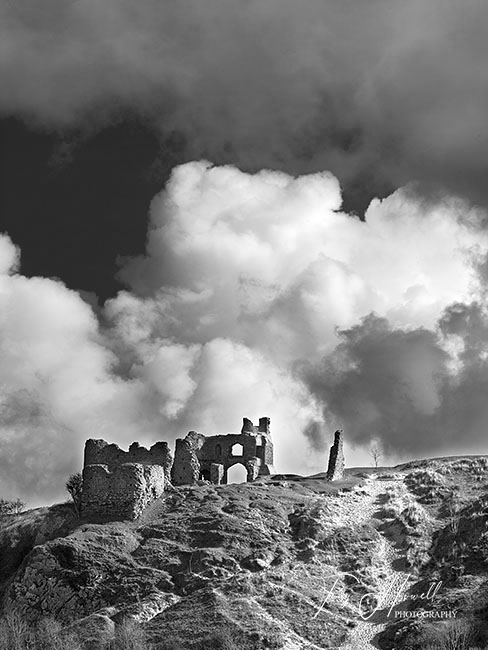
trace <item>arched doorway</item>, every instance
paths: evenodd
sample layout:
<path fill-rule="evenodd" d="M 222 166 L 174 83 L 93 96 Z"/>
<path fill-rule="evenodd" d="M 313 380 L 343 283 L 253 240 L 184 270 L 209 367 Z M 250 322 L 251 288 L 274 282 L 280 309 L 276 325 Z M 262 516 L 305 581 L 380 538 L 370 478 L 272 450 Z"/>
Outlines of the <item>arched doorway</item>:
<path fill-rule="evenodd" d="M 227 472 L 227 484 L 234 483 L 242 483 L 247 482 L 247 471 L 245 467 L 238 463 L 229 468 Z"/>

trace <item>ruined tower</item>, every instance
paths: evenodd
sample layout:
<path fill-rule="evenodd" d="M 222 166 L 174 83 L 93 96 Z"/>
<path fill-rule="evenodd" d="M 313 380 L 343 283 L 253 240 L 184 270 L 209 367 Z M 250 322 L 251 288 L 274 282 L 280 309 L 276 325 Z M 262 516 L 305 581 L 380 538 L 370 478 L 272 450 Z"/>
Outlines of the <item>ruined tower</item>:
<path fill-rule="evenodd" d="M 102 516 L 126 519 L 136 519 L 149 503 L 163 494 L 165 487 L 169 482 L 172 462 L 172 455 L 166 442 L 158 442 L 149 449 L 142 447 L 135 441 L 126 453 L 115 444 L 109 444 L 103 440 L 88 439 L 85 445 L 81 512 L 83 517 Z"/>
<path fill-rule="evenodd" d="M 329 460 L 327 474 L 327 479 L 332 481 L 342 479 L 344 476 L 344 468 L 345 464 L 343 450 L 343 430 L 337 430 L 334 435 L 334 443 L 330 449 Z"/>

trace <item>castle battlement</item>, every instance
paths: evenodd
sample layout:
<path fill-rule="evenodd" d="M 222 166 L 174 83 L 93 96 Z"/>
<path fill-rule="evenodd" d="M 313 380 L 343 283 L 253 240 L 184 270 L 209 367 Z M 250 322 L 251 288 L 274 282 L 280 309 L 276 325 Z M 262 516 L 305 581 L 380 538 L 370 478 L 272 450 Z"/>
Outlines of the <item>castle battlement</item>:
<path fill-rule="evenodd" d="M 101 439 L 88 439 L 85 444 L 84 465 L 101 464 L 106 465 L 111 469 L 119 466 L 125 463 L 137 463 L 145 465 L 160 465 L 171 468 L 172 460 L 172 456 L 167 442 L 162 441 L 154 444 L 148 449 L 142 446 L 137 442 L 133 442 L 130 446 L 128 451 L 124 451 L 115 443 L 110 444 Z"/>

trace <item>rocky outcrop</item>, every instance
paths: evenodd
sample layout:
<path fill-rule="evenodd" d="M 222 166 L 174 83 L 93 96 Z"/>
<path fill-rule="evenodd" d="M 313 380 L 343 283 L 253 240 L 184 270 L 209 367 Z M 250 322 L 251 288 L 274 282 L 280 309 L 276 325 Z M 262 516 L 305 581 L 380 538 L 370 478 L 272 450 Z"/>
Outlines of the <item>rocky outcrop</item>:
<path fill-rule="evenodd" d="M 487 465 L 467 461 L 461 466 L 445 463 L 436 466 L 453 498 L 459 493 L 459 510 L 452 511 L 444 498 L 422 508 L 416 485 L 421 479 L 416 470 L 399 470 L 389 475 L 380 468 L 367 479 L 364 470 L 351 471 L 343 481 L 335 483 L 320 475 L 306 478 L 290 475 L 237 485 L 215 485 L 203 480 L 200 485 L 178 487 L 150 505 L 137 521 L 89 523 L 74 519 L 73 510 L 66 505 L 0 518 L 0 561 L 9 556 L 0 578 L 3 611 L 13 609 L 34 624 L 44 617 L 57 617 L 66 629 L 87 639 L 110 639 L 124 632 L 124 622 L 137 624 L 154 648 L 195 648 L 250 647 L 256 650 L 293 648 L 297 650 L 346 647 L 348 630 L 365 629 L 359 614 L 365 594 L 381 593 L 403 569 L 400 562 L 414 557 L 409 575 L 420 576 L 411 593 L 423 592 L 426 582 L 439 581 L 443 584 L 434 608 L 469 612 L 469 617 L 486 630 L 488 558 L 487 536 L 488 502 L 484 483 L 478 481 L 482 469 L 485 482 Z M 415 646 L 408 636 L 397 635 L 379 645 L 406 650 Z M 436 621 L 402 621 L 413 635 L 415 625 L 427 633 Z M 408 610 L 419 607 L 418 601 L 397 603 Z M 381 632 L 376 619 L 371 624 L 371 637 Z M 487 635 L 475 639 L 477 648 L 486 646 Z M 390 630 L 396 634 L 398 624 L 393 617 Z"/>
<path fill-rule="evenodd" d="M 34 621 L 42 617 L 54 617 L 62 621 L 71 621 L 87 616 L 103 607 L 112 606 L 126 606 L 128 597 L 142 599 L 148 594 L 157 591 L 172 589 L 171 579 L 168 573 L 155 567 L 143 566 L 133 560 L 131 553 L 139 546 L 139 538 L 127 530 L 114 528 L 102 529 L 86 526 L 84 531 L 79 530 L 69 536 L 34 547 L 9 583 L 4 596 L 4 607 L 14 608 L 28 620 Z"/>

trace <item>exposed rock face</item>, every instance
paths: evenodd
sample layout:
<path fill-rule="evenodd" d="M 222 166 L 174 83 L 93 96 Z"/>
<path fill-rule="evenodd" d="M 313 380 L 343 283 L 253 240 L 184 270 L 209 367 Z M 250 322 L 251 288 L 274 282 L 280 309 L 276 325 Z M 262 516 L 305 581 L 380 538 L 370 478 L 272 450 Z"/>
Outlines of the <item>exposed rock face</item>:
<path fill-rule="evenodd" d="M 126 519 L 136 519 L 150 502 L 163 494 L 165 487 L 170 481 L 170 471 L 172 463 L 172 457 L 166 442 L 158 442 L 148 450 L 136 443 L 131 445 L 127 453 L 114 444 L 109 444 L 102 440 L 87 440 L 85 447 L 85 460 L 83 474 L 82 513 L 84 517 L 99 516 Z"/>
<path fill-rule="evenodd" d="M 139 563 L 130 555 L 139 548 L 141 539 L 130 530 L 117 523 L 107 524 L 107 528 L 93 524 L 85 525 L 67 537 L 51 541 L 33 548 L 28 557 L 8 585 L 3 602 L 6 608 L 15 608 L 26 620 L 34 621 L 40 618 L 53 616 L 65 623 L 85 617 L 107 606 L 124 607 L 135 600 L 139 602 L 156 593 L 165 593 L 172 588 L 171 578 L 166 571 L 150 566 L 146 560 Z"/>
<path fill-rule="evenodd" d="M 255 480 L 259 476 L 267 476 L 275 473 L 273 462 L 273 445 L 270 432 L 270 418 L 264 417 L 259 419 L 259 425 L 255 426 L 248 418 L 244 418 L 241 433 L 211 436 L 207 437 L 194 431 L 190 432 L 185 439 L 177 439 L 175 457 L 172 472 L 172 480 L 174 485 L 196 484 L 200 479 L 208 480 L 215 484 L 227 483 L 227 473 L 230 467 L 236 464 L 241 464 L 247 469 L 247 482 Z"/>
<path fill-rule="evenodd" d="M 303 635 L 312 642 L 328 637 L 321 647 L 339 647 L 344 634 L 344 626 L 336 612 L 325 611 L 313 619 L 323 595 L 323 581 L 305 581 L 307 566 L 297 565 L 299 553 L 288 522 L 288 514 L 304 501 L 316 501 L 318 495 L 305 486 L 297 491 L 260 481 L 241 485 L 218 486 L 211 484 L 178 487 L 152 504 L 137 521 L 94 523 L 74 522 L 64 536 L 33 548 L 0 579 L 4 607 L 11 607 L 32 623 L 51 616 L 85 639 L 109 641 L 124 620 L 139 622 L 153 647 L 178 647 L 177 639 L 185 649 L 204 647 L 222 647 L 211 636 L 223 629 L 236 638 L 241 634 L 249 639 L 247 646 L 261 650 L 286 646 L 276 641 L 291 635 L 290 647 L 306 647 L 305 642 L 298 643 Z M 297 593 L 307 584 L 304 599 L 285 601 L 278 586 L 282 584 Z M 19 516 L 16 537 L 28 517 L 27 513 Z M 273 598 L 268 596 L 268 571 L 273 585 Z M 0 560 L 8 549 L 0 546 Z"/>
<path fill-rule="evenodd" d="M 341 480 L 344 476 L 344 470 L 345 464 L 343 450 L 343 434 L 342 430 L 337 430 L 334 435 L 334 443 L 330 449 L 329 460 L 327 474 L 327 478 L 332 481 L 335 480 Z"/>

